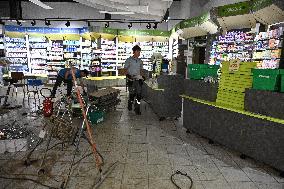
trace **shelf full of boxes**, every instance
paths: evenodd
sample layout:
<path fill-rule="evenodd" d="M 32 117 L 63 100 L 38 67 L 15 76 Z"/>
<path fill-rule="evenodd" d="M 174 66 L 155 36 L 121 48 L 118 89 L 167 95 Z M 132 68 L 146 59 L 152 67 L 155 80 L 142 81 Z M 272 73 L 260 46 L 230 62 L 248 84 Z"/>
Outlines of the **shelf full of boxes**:
<path fill-rule="evenodd" d="M 28 59 L 27 54 L 28 56 L 27 42 L 26 37 L 20 38 L 11 38 L 7 36 L 5 38 L 5 44 L 6 58 L 12 63 L 10 66 L 10 70 L 13 71 L 19 71 L 28 72 Z"/>
<path fill-rule="evenodd" d="M 50 40 L 48 45 L 47 48 L 47 69 L 48 75 L 49 77 L 56 76 L 59 70 L 65 67 L 64 54 L 63 44 L 63 40 Z"/>
<path fill-rule="evenodd" d="M 5 52 L 4 39 L 4 35 L 0 34 L 0 57 L 4 57 L 5 56 Z"/>
<path fill-rule="evenodd" d="M 102 72 L 108 72 L 108 74 L 112 75 L 116 75 L 117 67 L 116 63 L 117 57 L 116 48 L 116 44 L 114 40 L 101 39 L 101 62 Z"/>
<path fill-rule="evenodd" d="M 173 58 L 177 58 L 178 55 L 179 41 L 178 39 L 173 39 L 173 43 L 172 47 L 173 55 L 172 53 Z"/>
<path fill-rule="evenodd" d="M 79 50 L 81 53 L 81 69 L 86 69 L 88 70 L 91 64 L 92 56 L 92 41 L 90 40 L 88 40 L 81 38 L 80 46 L 80 50 Z"/>
<path fill-rule="evenodd" d="M 63 43 L 63 48 L 64 56 L 63 56 L 65 63 L 66 64 L 72 63 L 75 67 L 80 68 L 81 62 L 81 56 L 79 52 L 80 46 L 80 41 L 78 40 L 64 40 Z M 66 65 L 64 65 L 67 67 L 70 65 Z"/>
<path fill-rule="evenodd" d="M 252 59 L 252 55 L 254 48 L 254 34 L 241 31 L 230 31 L 232 32 L 228 32 L 223 36 L 219 36 L 217 40 L 213 42 L 210 58 L 210 63 L 208 64 L 215 65 L 213 64 L 218 65 L 223 61 L 228 61 L 234 59 L 239 59 L 243 61 L 249 61 Z"/>
<path fill-rule="evenodd" d="M 29 67 L 31 68 L 31 72 L 34 74 L 46 74 L 47 72 L 47 52 L 48 42 L 46 38 L 47 37 L 41 36 L 43 37 L 30 37 L 29 35 L 29 61 Z"/>
<path fill-rule="evenodd" d="M 283 27 L 281 27 L 274 29 L 270 30 L 267 32 L 261 32 L 255 36 L 255 50 L 253 54 L 253 61 L 257 61 L 257 68 L 266 69 L 274 69 L 279 68 L 280 59 L 281 55 L 281 50 L 283 46 Z"/>
<path fill-rule="evenodd" d="M 118 42 L 118 46 L 117 49 L 118 47 L 117 63 L 118 69 L 124 68 L 124 66 L 126 59 L 130 57 L 133 53 L 132 54 L 133 43 L 131 42 Z"/>

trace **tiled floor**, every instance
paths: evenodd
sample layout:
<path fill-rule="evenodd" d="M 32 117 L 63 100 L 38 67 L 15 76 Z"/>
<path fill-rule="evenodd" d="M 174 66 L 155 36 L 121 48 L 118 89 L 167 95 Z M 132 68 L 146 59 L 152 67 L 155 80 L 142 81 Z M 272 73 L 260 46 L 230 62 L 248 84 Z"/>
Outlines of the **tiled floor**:
<path fill-rule="evenodd" d="M 122 90 L 121 97 L 122 102 L 115 111 L 108 114 L 106 121 L 94 127 L 95 138 L 98 148 L 105 159 L 104 172 L 113 162 L 119 161 L 115 168 L 99 188 L 102 189 L 174 189 L 175 187 L 170 180 L 171 175 L 177 170 L 187 173 L 193 180 L 193 189 L 284 189 L 284 179 L 277 176 L 278 173 L 271 168 L 258 162 L 248 159 L 244 160 L 239 158 L 239 154 L 216 144 L 208 144 L 208 140 L 192 133 L 188 134 L 178 120 L 167 120 L 159 122 L 157 118 L 146 103 L 142 103 L 142 115 L 138 116 L 126 109 L 126 93 Z M 48 173 L 42 177 L 38 177 L 37 173 L 40 162 L 36 162 L 30 166 L 27 167 L 23 165 L 23 161 L 27 152 L 0 154 L 0 176 L 24 178 L 30 178 L 51 186 L 58 188 L 66 176 L 70 167 L 70 162 L 73 156 L 74 148 L 75 147 L 71 146 L 63 150 L 58 146 L 48 152 L 45 165 Z M 67 188 L 77 188 L 83 189 L 93 188 L 98 174 L 93 156 L 89 156 L 81 161 L 73 167 L 73 171 L 67 186 Z M 30 109 L 20 109 L 0 117 L 1 126 L 12 120 L 18 120 L 19 123 L 29 128 L 37 135 L 43 124 L 40 118 L 34 121 L 26 116 L 22 116 L 22 113 Z M 47 188 L 30 181 L 0 179 L 0 188 L 10 189 L 21 188 L 29 188 L 36 189 Z M 80 150 L 76 156 L 76 160 L 91 152 L 89 145 L 83 138 L 80 144 Z M 176 182 L 183 188 L 189 188 L 191 182 L 183 176 L 176 176 Z M 45 144 L 39 146 L 32 156 L 33 159 L 41 159 L 44 150 Z M 54 139 L 51 143 L 58 143 Z M 73 123 L 80 124 L 78 120 Z"/>

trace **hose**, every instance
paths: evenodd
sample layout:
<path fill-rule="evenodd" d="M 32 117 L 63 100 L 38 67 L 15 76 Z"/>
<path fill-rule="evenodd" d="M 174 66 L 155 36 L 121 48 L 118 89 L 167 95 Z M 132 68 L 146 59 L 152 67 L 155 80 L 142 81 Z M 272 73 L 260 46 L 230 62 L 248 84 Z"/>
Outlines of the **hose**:
<path fill-rule="evenodd" d="M 171 182 L 177 187 L 175 188 L 181 189 L 181 187 L 177 185 L 174 179 L 175 174 L 176 175 L 180 175 L 184 176 L 189 179 L 191 183 L 189 189 L 192 189 L 193 185 L 193 181 L 191 177 L 188 175 L 186 174 L 188 173 L 182 173 L 182 172 L 178 170 L 173 174 L 171 176 Z"/>

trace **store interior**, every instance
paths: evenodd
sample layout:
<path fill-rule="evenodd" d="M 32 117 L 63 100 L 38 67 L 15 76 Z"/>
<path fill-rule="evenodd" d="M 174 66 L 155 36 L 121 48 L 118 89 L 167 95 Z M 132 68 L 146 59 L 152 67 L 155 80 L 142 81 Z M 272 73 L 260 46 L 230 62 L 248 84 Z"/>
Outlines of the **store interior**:
<path fill-rule="evenodd" d="M 156 189 L 191 188 L 200 189 L 284 189 L 284 45 L 284 2 L 280 0 L 148 0 L 144 1 L 120 0 L 40 0 L 0 1 L 0 180 L 2 188 L 90 188 L 123 189 L 131 188 Z M 140 79 L 133 79 L 127 66 L 129 59 L 141 60 Z M 55 97 L 51 92 L 57 84 L 59 76 L 65 79 L 63 84 L 58 88 Z M 81 78 L 72 71 L 71 67 L 79 71 L 85 70 L 90 75 Z M 70 76 L 72 87 L 72 95 L 68 96 L 68 87 L 67 71 Z M 136 94 L 133 109 L 128 107 L 133 90 Z M 132 48 L 137 45 L 142 49 L 138 59 Z M 141 88 L 141 96 L 133 86 L 136 80 Z M 60 70 L 67 70 L 64 76 L 60 76 Z"/>

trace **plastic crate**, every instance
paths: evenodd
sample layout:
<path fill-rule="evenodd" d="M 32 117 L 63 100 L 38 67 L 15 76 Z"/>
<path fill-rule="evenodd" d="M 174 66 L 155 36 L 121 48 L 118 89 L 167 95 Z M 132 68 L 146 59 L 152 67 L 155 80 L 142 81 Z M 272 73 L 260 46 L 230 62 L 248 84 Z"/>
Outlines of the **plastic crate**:
<path fill-rule="evenodd" d="M 190 79 L 199 80 L 205 79 L 204 78 L 209 76 L 213 77 L 217 77 L 217 72 L 219 68 L 220 67 L 216 65 L 200 64 L 189 64 L 188 67 L 188 75 Z"/>
<path fill-rule="evenodd" d="M 99 110 L 91 110 L 90 112 L 89 110 L 88 117 L 88 118 L 91 123 L 91 124 L 95 125 L 93 124 L 97 124 L 104 121 L 105 117 L 105 113 L 103 111 Z"/>
<path fill-rule="evenodd" d="M 281 84 L 280 88 L 280 92 L 284 92 L 284 69 L 281 69 L 280 72 L 281 80 L 280 84 L 281 82 L 280 86 Z"/>
<path fill-rule="evenodd" d="M 274 91 L 278 91 L 280 86 L 280 73 L 279 69 L 253 69 L 253 89 L 262 90 Z"/>

